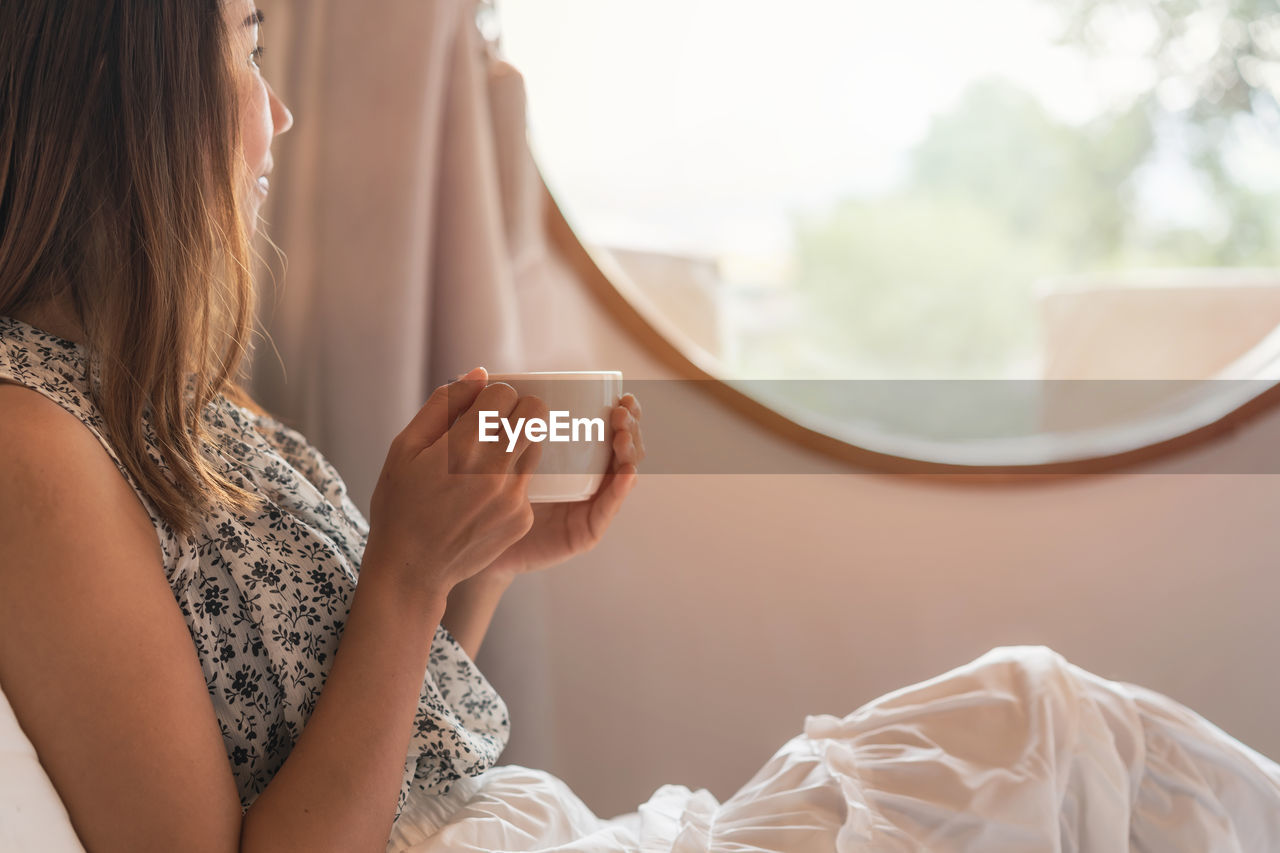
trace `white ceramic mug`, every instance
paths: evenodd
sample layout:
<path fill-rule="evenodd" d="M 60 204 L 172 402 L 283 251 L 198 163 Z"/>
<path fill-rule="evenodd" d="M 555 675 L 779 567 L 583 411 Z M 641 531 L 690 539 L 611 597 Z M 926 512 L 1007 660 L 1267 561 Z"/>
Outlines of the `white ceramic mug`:
<path fill-rule="evenodd" d="M 528 485 L 528 499 L 534 503 L 581 501 L 591 499 L 611 467 L 613 432 L 611 412 L 621 398 L 623 377 L 621 371 L 572 371 L 564 372 L 489 373 L 489 383 L 502 382 L 510 385 L 522 396 L 536 396 L 545 403 L 550 414 L 545 428 L 525 435 L 543 435 L 539 464 Z M 489 418 L 488 436 L 496 435 L 504 445 L 510 441 L 510 431 L 522 428 L 515 424 L 497 424 Z"/>

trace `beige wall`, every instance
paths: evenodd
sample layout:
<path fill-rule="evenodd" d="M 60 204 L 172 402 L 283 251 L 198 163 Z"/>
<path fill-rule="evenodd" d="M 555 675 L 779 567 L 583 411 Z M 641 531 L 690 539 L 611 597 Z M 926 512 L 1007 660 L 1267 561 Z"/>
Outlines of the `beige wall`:
<path fill-rule="evenodd" d="M 1099 276 L 1098 287 L 1050 293 L 1040 301 L 1046 359 L 1044 374 L 1047 379 L 1197 379 L 1218 374 L 1272 333 L 1280 322 L 1280 288 L 1273 275 L 1229 270 L 1207 270 L 1195 278 L 1183 271 L 1182 281 L 1166 286 L 1126 286 L 1123 280 L 1112 284 Z"/>
<path fill-rule="evenodd" d="M 519 579 L 502 604 L 479 661 L 509 703 L 513 735 L 503 762 L 542 767 L 562 777 L 602 818 L 633 810 L 663 783 L 705 787 L 722 800 L 732 794 L 784 741 L 800 732 L 806 713 L 845 714 L 885 691 L 934 675 L 1001 644 L 1045 643 L 1101 675 L 1145 684 L 1174 696 L 1261 752 L 1280 758 L 1280 682 L 1273 677 L 1279 646 L 1280 477 L 1143 473 L 1087 477 L 1039 486 L 961 487 L 856 473 L 813 459 L 828 474 L 744 476 L 651 475 L 641 481 L 604 543 L 593 552 L 547 572 Z M 593 318 L 594 367 L 619 368 L 632 378 L 664 375 L 564 277 L 554 288 L 565 308 Z M 1267 458 L 1280 471 L 1280 411 L 1201 452 L 1225 461 Z M 765 454 L 797 453 L 705 401 L 687 413 L 702 429 L 739 431 Z"/>

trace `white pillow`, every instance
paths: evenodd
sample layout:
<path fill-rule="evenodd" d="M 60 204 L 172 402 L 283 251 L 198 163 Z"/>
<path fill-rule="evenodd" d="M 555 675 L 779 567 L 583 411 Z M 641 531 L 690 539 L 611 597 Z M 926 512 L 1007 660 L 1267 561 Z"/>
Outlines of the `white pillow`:
<path fill-rule="evenodd" d="M 30 851 L 41 853 L 85 853 L 73 828 L 66 810 L 38 759 L 34 748 L 16 720 L 8 700 L 0 688 L 0 851 L 19 853 Z"/>

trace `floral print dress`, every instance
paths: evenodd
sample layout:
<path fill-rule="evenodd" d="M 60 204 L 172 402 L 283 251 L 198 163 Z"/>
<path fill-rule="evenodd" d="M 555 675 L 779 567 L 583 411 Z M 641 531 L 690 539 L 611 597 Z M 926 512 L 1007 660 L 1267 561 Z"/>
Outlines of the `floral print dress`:
<path fill-rule="evenodd" d="M 88 358 L 84 348 L 12 317 L 0 316 L 0 378 L 34 389 L 79 418 L 100 440 L 151 515 L 161 547 L 166 575 L 199 656 L 244 809 L 248 808 L 282 765 L 314 709 L 343 632 L 368 535 L 368 526 L 335 469 L 301 434 L 271 417 L 259 416 L 219 395 L 201 413 L 213 439 L 203 452 L 234 480 L 267 497 L 260 512 L 248 515 L 218 510 L 207 515 L 194 536 L 180 535 L 164 521 L 105 439 L 101 417 L 89 394 Z M 397 810 L 398 817 L 411 793 L 446 795 L 457 781 L 475 777 L 494 765 L 508 740 L 509 724 L 505 703 L 443 625 L 436 630 L 422 689 Z M 148 443 L 155 448 L 148 423 Z"/>

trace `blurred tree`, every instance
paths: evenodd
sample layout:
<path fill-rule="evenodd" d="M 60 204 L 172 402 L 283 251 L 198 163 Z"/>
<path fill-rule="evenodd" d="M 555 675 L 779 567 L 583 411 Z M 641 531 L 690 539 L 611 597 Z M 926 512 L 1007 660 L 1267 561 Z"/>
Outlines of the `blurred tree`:
<path fill-rule="evenodd" d="M 1059 265 L 1058 249 L 1049 241 L 1017 235 L 1000 213 L 966 199 L 904 194 L 882 199 L 848 201 L 828 215 L 799 223 L 796 232 L 797 281 L 812 310 L 804 333 L 821 342 L 828 357 L 850 377 L 996 376 L 1007 366 L 1012 353 L 1029 352 L 1034 344 L 1031 284 L 1046 270 Z"/>
<path fill-rule="evenodd" d="M 1137 24 L 1151 34 L 1148 51 L 1162 83 L 1162 103 L 1167 110 L 1186 110 L 1191 123 L 1219 131 L 1222 122 L 1242 113 L 1276 117 L 1280 77 L 1280 12 L 1274 0 L 1047 0 L 1063 11 L 1065 24 L 1060 41 L 1099 56 L 1112 50 L 1117 19 L 1128 17 L 1130 31 Z"/>
<path fill-rule="evenodd" d="M 1117 253 L 1126 240 L 1135 202 L 1132 174 L 1151 152 L 1155 139 L 1147 110 L 1136 106 L 1119 113 L 1105 114 L 1079 127 L 1054 120 L 1034 96 L 1001 77 L 974 82 L 953 112 L 935 118 L 926 136 L 912 152 L 907 192 L 918 195 L 964 199 L 998 216 L 1016 239 L 1051 242 L 1059 248 L 1065 272 L 1088 268 Z"/>
<path fill-rule="evenodd" d="M 1151 150 L 1154 139 L 1144 111 L 1131 110 L 1077 127 L 1054 119 L 1033 96 L 1001 78 L 973 83 L 952 111 L 937 117 L 910 156 L 907 179 L 898 191 L 879 199 L 850 199 L 821 216 L 802 218 L 795 225 L 796 282 L 812 313 L 804 331 L 824 343 L 827 354 L 850 375 L 922 377 L 986 377 L 1003 375 L 1035 356 L 1035 283 L 1045 275 L 1093 269 L 1120 252 L 1132 214 L 1131 175 Z"/>
<path fill-rule="evenodd" d="M 1063 42 L 1089 54 L 1108 53 L 1116 33 L 1144 32 L 1157 85 L 1127 103 L 1079 125 L 1058 120 L 1031 94 L 1004 78 L 978 80 L 968 88 L 954 109 L 936 117 L 909 156 L 905 182 L 885 198 L 852 198 L 821 215 L 797 218 L 794 231 L 795 282 L 811 316 L 800 332 L 846 376 L 999 376 L 1036 357 L 1035 282 L 1044 276 L 1129 267 L 1268 265 L 1280 262 L 1277 200 L 1249 183 L 1238 167 L 1242 122 L 1268 127 L 1280 147 L 1280 15 L 1273 0 L 1043 0 L 1063 12 Z M 1187 166 L 1203 178 L 1222 229 L 1173 223 L 1152 226 L 1143 219 L 1138 178 L 1172 128 L 1191 148 Z M 788 349 L 780 340 L 779 352 L 757 351 L 756 359 L 767 359 Z"/>
<path fill-rule="evenodd" d="M 1191 146 L 1191 163 L 1209 181 L 1228 228 L 1212 257 L 1214 263 L 1229 265 L 1275 259 L 1280 241 L 1277 231 L 1275 203 L 1252 189 L 1232 167 L 1228 156 L 1244 124 L 1252 123 L 1280 146 L 1280 10 L 1274 0 L 1046 0 L 1063 12 L 1064 24 L 1060 42 L 1098 57 L 1112 52 L 1118 21 L 1150 35 L 1146 53 L 1160 82 L 1136 104 L 1154 120 L 1181 123 Z"/>

